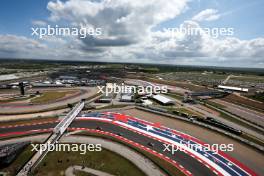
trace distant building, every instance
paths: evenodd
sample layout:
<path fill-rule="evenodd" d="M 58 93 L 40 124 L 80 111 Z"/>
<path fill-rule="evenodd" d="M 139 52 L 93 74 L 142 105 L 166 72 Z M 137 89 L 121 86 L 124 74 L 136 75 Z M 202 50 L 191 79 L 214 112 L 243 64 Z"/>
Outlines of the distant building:
<path fill-rule="evenodd" d="M 162 95 L 158 94 L 159 95 L 153 95 L 152 98 L 153 99 L 163 105 L 172 105 L 176 103 L 172 100 Z"/>
<path fill-rule="evenodd" d="M 79 84 L 83 86 L 92 86 L 105 85 L 105 80 L 94 79 L 82 78 L 79 80 Z"/>
<path fill-rule="evenodd" d="M 59 76 L 59 79 L 66 80 L 77 80 L 79 78 L 72 76 Z"/>
<path fill-rule="evenodd" d="M 142 99 L 141 102 L 142 100 L 142 104 L 146 106 L 154 104 L 153 103 L 153 102 L 147 99 Z"/>
<path fill-rule="evenodd" d="M 111 103 L 112 101 L 112 95 L 107 95 L 109 96 L 104 95 L 102 96 L 94 102 L 99 103 Z"/>
<path fill-rule="evenodd" d="M 121 94 L 121 96 L 120 101 L 123 102 L 133 102 L 134 100 L 134 95 L 132 94 Z"/>
<path fill-rule="evenodd" d="M 0 89 L 11 89 L 13 87 L 10 85 L 0 85 Z"/>
<path fill-rule="evenodd" d="M 55 84 L 58 85 L 63 85 L 63 83 L 57 80 L 56 82 L 55 80 Z"/>
<path fill-rule="evenodd" d="M 37 88 L 41 88 L 56 87 L 65 87 L 68 85 L 62 84 L 51 84 L 37 83 L 32 83 L 32 87 Z"/>
<path fill-rule="evenodd" d="M 250 89 L 237 87 L 228 86 L 218 85 L 219 90 L 220 89 L 232 91 L 233 91 L 248 92 L 249 90 Z"/>

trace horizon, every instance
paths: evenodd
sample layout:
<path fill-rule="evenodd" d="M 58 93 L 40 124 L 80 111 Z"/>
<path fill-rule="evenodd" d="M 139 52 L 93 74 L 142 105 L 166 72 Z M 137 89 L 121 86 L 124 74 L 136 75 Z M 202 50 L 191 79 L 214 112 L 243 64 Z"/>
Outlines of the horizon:
<path fill-rule="evenodd" d="M 18 58 L 27 59 L 76 61 L 121 63 L 160 64 L 225 67 L 252 68 L 264 68 L 264 33 L 262 29 L 264 26 L 261 18 L 264 14 L 261 8 L 264 2 L 260 0 L 256 0 L 249 2 L 244 0 L 204 1 L 197 0 L 189 1 L 185 0 L 181 1 L 162 2 L 162 0 L 153 0 L 153 2 L 106 0 L 52 0 L 36 1 L 30 0 L 26 3 L 15 0 L 10 1 L 4 0 L 1 7 L 0 16 L 1 23 L 0 28 L 0 58 Z M 16 14 L 11 13 L 14 9 L 12 4 L 16 4 Z M 67 34 L 59 32 L 67 29 Z"/>
<path fill-rule="evenodd" d="M 205 65 L 186 65 L 174 64 L 156 63 L 148 63 L 130 62 L 121 62 L 115 61 L 117 62 L 98 61 L 80 60 L 74 61 L 70 60 L 56 59 L 43 59 L 25 58 L 0 58 L 0 63 L 4 60 L 11 61 L 20 60 L 18 61 L 23 61 L 28 62 L 26 61 L 41 62 L 52 62 L 57 63 L 61 62 L 70 63 L 85 63 L 104 64 L 122 64 L 126 65 L 126 64 L 145 65 L 160 66 L 179 67 L 187 67 L 202 68 L 207 69 L 205 68 L 213 69 L 211 68 L 220 69 L 235 70 L 246 69 L 250 70 L 251 69 L 256 69 L 260 70 L 264 72 L 264 68 L 256 67 L 239 67 L 223 66 Z"/>

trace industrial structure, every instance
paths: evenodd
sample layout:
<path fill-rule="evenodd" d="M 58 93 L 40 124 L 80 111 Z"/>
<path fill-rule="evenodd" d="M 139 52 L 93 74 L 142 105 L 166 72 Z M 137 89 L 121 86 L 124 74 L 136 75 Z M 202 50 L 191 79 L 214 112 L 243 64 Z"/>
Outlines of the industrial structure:
<path fill-rule="evenodd" d="M 171 105 L 175 104 L 175 102 L 169 98 L 166 97 L 160 94 L 156 94 L 158 95 L 152 95 L 152 99 L 153 99 L 163 105 Z"/>
<path fill-rule="evenodd" d="M 227 90 L 232 91 L 247 92 L 250 90 L 248 88 L 244 88 L 236 87 L 228 86 L 218 85 L 218 89 Z"/>
<path fill-rule="evenodd" d="M 46 141 L 44 145 L 48 146 L 49 145 L 54 145 L 60 138 L 72 122 L 84 107 L 84 101 L 82 101 L 76 105 L 75 106 L 66 116 L 63 120 L 61 120 L 59 124 L 54 128 L 53 132 Z M 45 150 L 44 152 L 40 150 L 34 155 L 33 156 L 20 171 L 17 175 L 18 176 L 26 176 L 33 171 L 36 167 L 42 160 L 46 155 L 48 152 L 48 150 Z"/>

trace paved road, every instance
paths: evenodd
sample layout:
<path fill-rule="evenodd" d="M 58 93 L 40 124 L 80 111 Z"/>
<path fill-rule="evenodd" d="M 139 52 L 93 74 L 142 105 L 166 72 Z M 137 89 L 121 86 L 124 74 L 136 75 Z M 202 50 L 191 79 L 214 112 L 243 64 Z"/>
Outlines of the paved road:
<path fill-rule="evenodd" d="M 72 123 L 71 127 L 86 128 L 94 129 L 99 126 L 105 131 L 113 133 L 122 133 L 124 137 L 140 144 L 144 146 L 149 147 L 148 144 L 150 142 L 154 144 L 154 146 L 152 149 L 160 153 L 162 153 L 180 164 L 185 168 L 195 175 L 215 175 L 213 172 L 204 165 L 187 154 L 183 152 L 179 151 L 177 151 L 173 154 L 170 152 L 163 152 L 164 148 L 163 143 L 148 137 L 140 135 L 136 133 L 114 125 L 102 122 L 90 121 L 79 121 L 77 120 Z M 24 131 L 42 129 L 54 128 L 56 124 L 57 123 L 51 123 L 47 124 L 42 124 L 31 126 L 20 126 L 12 128 L 0 128 L 0 134 L 5 133 L 17 131 Z"/>
<path fill-rule="evenodd" d="M 53 111 L 49 111 L 38 113 L 25 114 L 17 115 L 0 115 L 0 122 L 8 121 L 23 120 L 34 119 L 38 119 L 39 121 L 40 117 L 54 117 L 65 114 L 66 113 L 71 110 L 69 109 L 71 108 L 64 108 L 66 109 L 62 109 Z"/>
<path fill-rule="evenodd" d="M 85 136 L 85 137 L 81 136 L 77 136 L 77 135 L 73 136 L 71 135 L 81 131 L 74 131 L 76 132 L 71 132 L 61 138 L 60 141 L 64 143 L 78 143 L 97 144 L 101 144 L 103 148 L 104 148 L 119 154 L 133 163 L 140 169 L 148 175 L 155 176 L 163 176 L 164 174 L 152 161 L 137 152 L 126 146 L 112 141 L 106 140 L 99 138 Z M 48 135 L 46 134 L 40 134 L 42 135 L 37 135 L 18 138 L 15 138 L 2 141 L 0 143 L 4 145 L 6 144 L 22 142 L 28 141 L 37 142 L 44 142 L 46 138 L 47 139 Z M 69 174 L 70 170 L 66 170 L 65 175 Z M 92 172 L 90 172 L 94 174 L 96 173 Z M 73 169 L 73 167 L 70 168 Z M 83 169 L 78 169 L 81 170 Z"/>
<path fill-rule="evenodd" d="M 52 135 L 45 141 L 45 145 L 54 145 L 64 133 L 65 131 L 72 122 L 84 107 L 84 103 L 85 102 L 81 101 L 73 107 L 73 108 L 58 124 L 54 129 Z M 29 174 L 41 161 L 46 156 L 49 151 L 47 150 L 43 151 L 45 152 L 40 151 L 35 153 L 32 158 L 28 161 L 18 173 L 17 176 L 25 176 Z"/>
<path fill-rule="evenodd" d="M 226 107 L 225 109 L 230 112 L 243 118 L 248 119 L 248 120 L 257 123 L 255 124 L 259 124 L 264 127 L 264 113 L 258 112 L 235 104 L 224 101 L 222 100 L 216 99 L 214 100 L 210 100 L 212 101 L 222 105 Z"/>
<path fill-rule="evenodd" d="M 166 175 L 162 172 L 160 170 L 152 161 L 135 151 L 130 149 L 130 148 L 115 142 L 98 138 L 91 137 L 75 136 L 69 136 L 67 137 L 63 137 L 60 141 L 64 143 L 76 142 L 77 143 L 97 144 L 101 144 L 103 148 L 105 148 L 118 154 L 126 158 L 132 162 L 134 164 L 141 170 L 148 175 L 153 176 L 162 176 Z M 97 176 L 98 174 L 93 173 Z M 91 171 L 91 168 L 90 170 L 87 171 Z"/>
<path fill-rule="evenodd" d="M 175 98 L 169 97 L 171 99 L 175 101 L 176 103 L 181 104 L 185 107 L 192 110 L 200 113 L 204 115 L 204 117 L 212 117 L 228 125 L 229 126 L 242 131 L 249 134 L 254 136 L 262 140 L 264 140 L 263 132 L 262 134 L 261 132 L 254 130 L 250 129 L 246 127 L 242 126 L 239 124 L 233 122 L 229 120 L 223 118 L 219 116 L 219 114 L 214 113 L 206 111 L 204 107 L 200 104 L 193 104 L 183 103 Z M 218 101 L 222 101 L 221 100 L 215 99 L 210 101 L 214 101 L 218 103 Z M 224 102 L 223 100 L 222 102 Z"/>
<path fill-rule="evenodd" d="M 42 110 L 53 108 L 67 105 L 69 103 L 74 103 L 78 102 L 82 99 L 85 99 L 91 97 L 91 96 L 96 94 L 98 90 L 96 87 L 79 87 L 74 89 L 79 89 L 81 92 L 81 94 L 77 96 L 72 97 L 61 100 L 51 103 L 35 105 L 21 104 L 17 105 L 11 104 L 13 105 L 1 104 L 0 105 L 0 113 L 13 113 L 30 112 L 34 111 L 32 112 L 44 111 Z M 62 88 L 59 90 L 67 90 L 66 88 Z M 72 89 L 74 88 L 69 88 Z"/>
<path fill-rule="evenodd" d="M 222 84 L 226 84 L 229 80 L 231 77 L 235 77 L 232 75 L 228 75 L 226 79 L 222 82 Z"/>
<path fill-rule="evenodd" d="M 255 111 L 241 106 L 237 105 L 224 101 L 217 99 L 213 100 L 212 100 L 227 107 L 226 110 L 230 112 L 239 116 L 247 119 L 263 126 L 264 128 L 264 114 L 260 112 Z M 139 80 L 135 80 L 131 79 L 126 81 L 132 84 L 145 85 L 158 85 L 160 86 L 164 84 L 159 84 L 145 81 Z M 189 108 L 193 108 L 193 109 L 206 115 L 207 116 L 212 116 L 219 119 L 219 118 L 224 119 L 220 117 L 209 113 L 205 111 L 201 110 L 201 108 L 197 108 L 193 106 L 187 105 L 185 105 Z M 189 92 L 189 90 L 188 90 L 174 86 L 171 86 L 167 85 L 169 89 L 175 92 L 182 94 L 184 94 L 184 92 Z M 229 121 L 226 121 L 230 126 L 237 127 L 237 125 Z M 248 129 L 243 129 L 243 131 L 247 132 L 252 135 L 256 134 L 254 133 L 256 132 L 250 131 L 246 130 Z M 182 104 L 181 102 L 176 100 L 177 102 Z M 232 75 L 231 75 L 227 77 L 229 78 L 230 76 L 234 76 Z"/>
<path fill-rule="evenodd" d="M 65 176 L 76 176 L 74 172 L 76 171 L 85 172 L 85 173 L 94 175 L 99 176 L 115 176 L 111 174 L 108 174 L 108 173 L 93 169 L 86 167 L 82 168 L 82 166 L 74 165 L 75 166 L 71 166 L 67 168 L 65 172 Z"/>
<path fill-rule="evenodd" d="M 162 84 L 150 82 L 136 79 L 127 79 L 126 78 L 125 83 L 134 85 L 147 86 L 151 85 L 152 86 L 156 85 L 157 86 L 166 86 L 168 89 L 169 90 L 172 92 L 176 92 L 182 94 L 186 93 L 184 92 L 188 92 L 190 91 L 179 87 L 173 86 Z"/>

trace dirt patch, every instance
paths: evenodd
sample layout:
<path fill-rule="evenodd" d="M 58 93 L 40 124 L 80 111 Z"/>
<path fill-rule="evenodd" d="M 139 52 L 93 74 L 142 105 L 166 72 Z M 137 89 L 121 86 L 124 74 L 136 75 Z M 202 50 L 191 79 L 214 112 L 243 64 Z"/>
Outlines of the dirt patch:
<path fill-rule="evenodd" d="M 264 112 L 264 103 L 259 102 L 251 100 L 247 98 L 240 97 L 236 95 L 232 94 L 229 95 L 222 99 L 228 102 L 236 104 L 240 104 L 250 108 L 251 107 L 253 108 L 261 111 Z"/>

